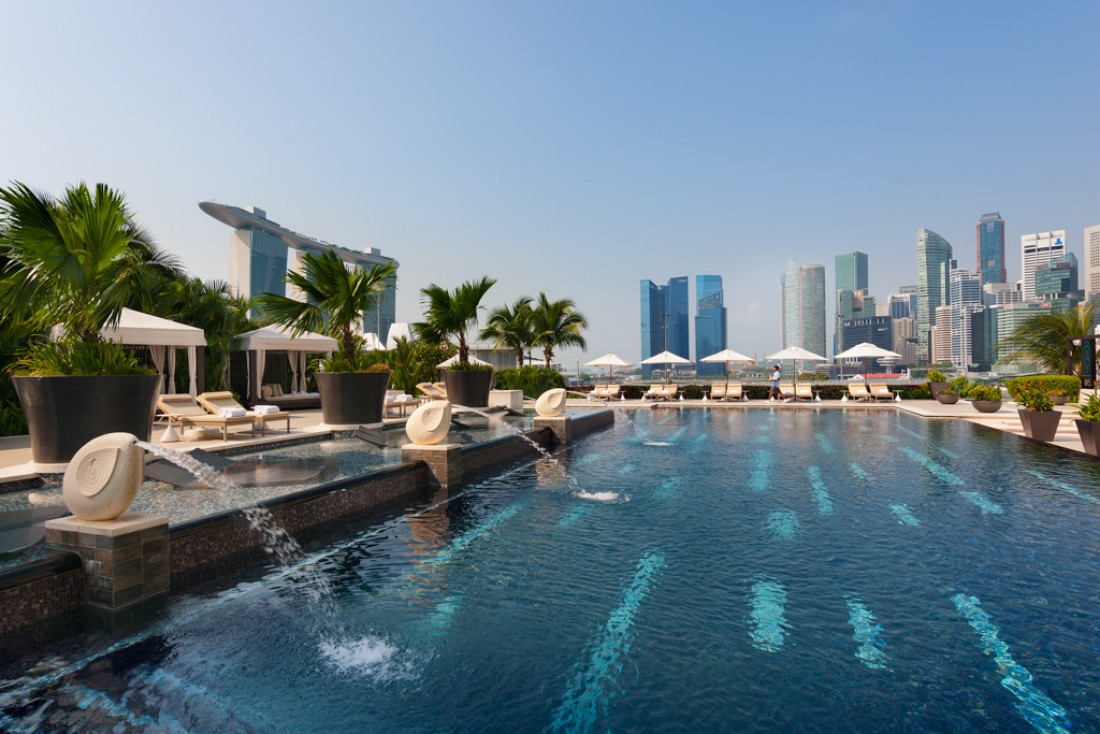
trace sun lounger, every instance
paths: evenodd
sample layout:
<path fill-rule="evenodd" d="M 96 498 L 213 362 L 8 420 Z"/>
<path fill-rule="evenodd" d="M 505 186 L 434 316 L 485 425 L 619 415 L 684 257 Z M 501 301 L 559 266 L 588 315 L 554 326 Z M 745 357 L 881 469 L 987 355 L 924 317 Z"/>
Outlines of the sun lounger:
<path fill-rule="evenodd" d="M 795 385 L 795 392 L 794 396 L 796 400 L 802 400 L 813 401 L 814 397 L 811 384 L 807 383 L 799 383 Z"/>
<path fill-rule="evenodd" d="M 246 425 L 251 431 L 254 427 L 252 418 L 248 416 L 228 417 L 220 417 L 209 413 L 190 394 L 163 394 L 158 398 L 157 408 L 171 423 L 184 428 L 212 428 L 221 430 L 223 440 L 228 440 L 228 430 L 229 426 Z"/>
<path fill-rule="evenodd" d="M 743 390 L 743 384 L 739 383 L 730 383 L 726 391 L 726 400 L 733 400 L 742 401 L 746 400 Z"/>
<path fill-rule="evenodd" d="M 259 427 L 261 435 L 266 434 L 266 423 L 285 420 L 287 433 L 290 433 L 290 414 L 285 411 L 277 410 L 273 412 L 261 413 L 254 411 L 246 411 L 234 398 L 232 392 L 226 391 L 208 392 L 199 394 L 196 399 L 200 406 L 215 415 L 245 411 L 245 415 Z"/>
<path fill-rule="evenodd" d="M 716 384 L 711 386 L 709 396 L 711 400 L 725 400 L 727 395 L 725 384 Z"/>
<path fill-rule="evenodd" d="M 874 398 L 868 390 L 866 385 L 862 383 L 849 383 L 848 386 L 849 395 L 857 401 L 870 401 Z"/>
<path fill-rule="evenodd" d="M 401 416 L 406 416 L 406 408 L 418 406 L 420 401 L 400 390 L 387 390 L 385 398 L 384 410 L 387 415 L 390 415 L 392 411 L 399 411 Z"/>
<path fill-rule="evenodd" d="M 263 403 L 278 406 L 280 410 L 318 408 L 320 407 L 320 394 L 316 392 L 285 393 L 281 385 L 274 383 L 261 386 L 261 399 Z"/>
<path fill-rule="evenodd" d="M 880 383 L 873 383 L 868 386 L 870 396 L 877 401 L 882 400 L 893 401 L 895 396 L 886 384 Z"/>
<path fill-rule="evenodd" d="M 618 385 L 607 385 L 605 386 L 596 386 L 588 394 L 590 398 L 601 400 L 609 400 L 617 398 L 622 387 Z"/>
<path fill-rule="evenodd" d="M 644 401 L 648 399 L 658 400 L 663 399 L 662 395 L 663 391 L 663 385 L 657 384 L 658 385 L 653 385 L 643 394 L 642 399 Z"/>
<path fill-rule="evenodd" d="M 431 400 L 448 400 L 444 383 L 435 383 L 423 382 L 416 385 L 417 389 Z"/>
<path fill-rule="evenodd" d="M 679 392 L 677 385 L 671 383 L 662 387 L 659 393 L 660 398 L 664 400 L 672 400 L 676 398 Z"/>
<path fill-rule="evenodd" d="M 794 387 L 794 383 L 785 383 L 781 382 L 779 385 L 780 397 L 783 399 L 788 399 L 792 400 L 795 398 Z"/>

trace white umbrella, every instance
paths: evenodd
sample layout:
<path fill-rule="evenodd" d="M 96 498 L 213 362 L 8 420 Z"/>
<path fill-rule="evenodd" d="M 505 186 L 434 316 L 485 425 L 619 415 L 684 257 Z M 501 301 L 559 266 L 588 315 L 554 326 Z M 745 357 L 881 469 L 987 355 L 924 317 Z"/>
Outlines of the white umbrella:
<path fill-rule="evenodd" d="M 690 360 L 686 359 L 666 350 L 649 358 L 642 360 L 641 364 L 661 364 L 665 365 L 678 364 L 691 364 Z M 669 380 L 667 367 L 666 369 L 666 384 Z"/>
<path fill-rule="evenodd" d="M 613 366 L 627 366 L 630 364 L 613 353 L 608 353 L 600 357 L 587 363 L 586 366 L 608 366 L 609 370 L 609 379 L 608 384 L 611 384 Z"/>
<path fill-rule="evenodd" d="M 864 373 L 867 373 L 867 361 L 870 359 L 876 359 L 891 358 L 900 359 L 901 355 L 897 353 L 877 346 L 871 343 L 865 342 L 856 345 L 849 349 L 835 355 L 833 360 L 850 359 L 858 359 L 862 358 L 864 363 Z"/>
<path fill-rule="evenodd" d="M 770 360 L 791 360 L 795 361 L 795 371 L 793 384 L 797 387 L 798 361 L 827 361 L 827 358 L 816 354 L 797 346 L 790 346 L 776 353 L 766 356 Z"/>
<path fill-rule="evenodd" d="M 450 367 L 459 363 L 459 355 L 456 354 L 452 357 L 439 364 L 436 365 L 437 369 L 442 369 Z M 470 364 L 486 366 L 491 366 L 490 364 L 471 355 L 468 360 Z"/>
<path fill-rule="evenodd" d="M 726 365 L 726 387 L 728 391 L 729 375 L 729 364 L 734 362 L 749 363 L 755 362 L 754 359 L 730 349 L 725 349 L 717 353 L 705 357 L 701 361 L 707 363 L 717 363 L 724 362 Z"/>

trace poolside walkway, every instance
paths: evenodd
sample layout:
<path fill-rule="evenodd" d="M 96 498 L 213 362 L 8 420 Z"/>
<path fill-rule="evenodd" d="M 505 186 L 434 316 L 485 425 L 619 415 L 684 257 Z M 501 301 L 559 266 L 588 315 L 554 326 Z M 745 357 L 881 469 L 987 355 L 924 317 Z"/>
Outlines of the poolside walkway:
<path fill-rule="evenodd" d="M 981 426 L 1024 436 L 1015 403 L 1006 402 L 997 414 L 978 414 L 968 402 L 962 401 L 954 405 L 944 405 L 932 400 L 918 400 L 878 403 L 830 401 L 789 403 L 764 401 L 728 402 L 696 400 L 681 400 L 666 402 L 634 400 L 619 400 L 602 404 L 613 409 L 643 409 L 788 410 L 900 411 L 928 419 L 964 420 Z M 37 476 L 31 461 L 30 441 L 28 436 L 0 437 L 0 483 L 33 478 Z M 201 448 L 210 451 L 286 441 L 289 434 L 272 425 L 265 436 L 253 436 L 247 432 L 230 433 L 228 442 L 218 438 L 172 443 L 171 447 L 182 450 Z M 291 411 L 289 438 L 298 438 L 327 430 L 323 424 L 320 410 Z M 1076 413 L 1076 405 L 1056 407 L 1065 414 L 1053 445 L 1069 450 L 1084 453 L 1072 418 Z M 595 400 L 569 399 L 569 408 L 601 408 Z M 152 443 L 159 443 L 165 427 L 159 423 L 153 430 Z M 386 423 L 399 423 L 405 419 L 387 419 Z"/>

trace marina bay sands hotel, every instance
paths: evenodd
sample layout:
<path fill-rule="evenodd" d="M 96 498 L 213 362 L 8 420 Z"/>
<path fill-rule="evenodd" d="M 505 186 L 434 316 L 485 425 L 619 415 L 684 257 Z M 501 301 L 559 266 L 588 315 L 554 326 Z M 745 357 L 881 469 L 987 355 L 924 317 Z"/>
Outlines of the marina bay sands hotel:
<path fill-rule="evenodd" d="M 391 263 L 397 268 L 397 261 L 382 255 L 379 249 L 371 248 L 365 252 L 345 248 L 292 231 L 267 218 L 265 211 L 256 207 L 242 208 L 210 202 L 199 202 L 200 209 L 212 217 L 231 227 L 229 282 L 237 296 L 249 298 L 267 292 L 294 297 L 294 293 L 288 294 L 285 279 L 288 270 L 302 271 L 300 256 L 304 253 L 332 250 L 345 262 L 351 265 L 368 269 L 377 264 Z M 380 303 L 374 313 L 364 313 L 364 333 L 375 333 L 384 344 L 395 318 L 395 284 L 385 289 Z"/>

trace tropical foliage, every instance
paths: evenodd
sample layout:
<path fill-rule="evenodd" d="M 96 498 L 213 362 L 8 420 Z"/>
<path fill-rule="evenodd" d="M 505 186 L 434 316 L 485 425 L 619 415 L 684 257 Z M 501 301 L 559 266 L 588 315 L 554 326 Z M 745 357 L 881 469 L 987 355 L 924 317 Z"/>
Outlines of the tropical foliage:
<path fill-rule="evenodd" d="M 441 344 L 452 338 L 457 339 L 459 362 L 464 365 L 469 364 L 469 350 L 467 335 L 471 329 L 476 329 L 480 304 L 486 293 L 497 281 L 492 278 L 483 276 L 480 280 L 466 281 L 451 291 L 433 283 L 420 290 L 424 321 L 415 325 L 418 336 L 429 344 Z"/>
<path fill-rule="evenodd" d="M 505 305 L 491 311 L 486 326 L 480 334 L 480 339 L 490 341 L 499 349 L 509 349 L 516 354 L 517 365 L 523 366 L 524 353 L 533 343 L 531 298 L 521 296 L 511 306 Z"/>
<path fill-rule="evenodd" d="M 1083 421 L 1092 422 L 1100 422 L 1100 395 L 1093 393 L 1080 405 L 1078 418 Z"/>
<path fill-rule="evenodd" d="M 1062 375 L 1039 375 L 1035 376 L 1009 378 L 1005 380 L 1005 385 L 1013 399 L 1018 401 L 1016 397 L 1021 388 L 1030 388 L 1040 387 L 1049 394 L 1065 394 L 1070 401 L 1077 401 L 1080 389 L 1080 381 L 1076 376 Z"/>
<path fill-rule="evenodd" d="M 403 338 L 397 339 L 394 349 L 384 352 L 372 352 L 388 365 L 392 373 L 391 382 L 394 388 L 414 395 L 418 383 L 435 381 L 438 370 L 436 366 L 454 355 L 457 351 L 454 346 L 446 343 L 440 344 L 430 344 L 422 339 L 410 340 Z"/>
<path fill-rule="evenodd" d="M 303 272 L 290 271 L 284 281 L 300 291 L 305 300 L 301 301 L 277 294 L 264 293 L 255 300 L 265 317 L 298 333 L 310 331 L 324 333 L 337 339 L 339 354 L 322 362 L 325 371 L 336 372 L 360 371 L 369 367 L 373 360 L 362 351 L 362 340 L 355 328 L 360 324 L 363 312 L 374 310 L 384 289 L 396 280 L 396 268 L 390 263 L 376 265 L 369 270 L 347 266 L 333 250 L 302 254 Z"/>
<path fill-rule="evenodd" d="M 539 298 L 532 307 L 531 319 L 532 345 L 542 349 L 546 368 L 550 367 L 554 352 L 559 347 L 578 347 L 583 349 L 587 346 L 582 332 L 588 325 L 584 316 L 576 310 L 574 302 L 569 299 L 550 301 L 544 293 L 540 293 Z"/>
<path fill-rule="evenodd" d="M 495 375 L 496 388 L 503 390 L 519 390 L 527 397 L 537 397 L 549 389 L 566 387 L 564 378 L 558 370 L 532 366 L 525 366 L 519 368 L 499 370 Z"/>
<path fill-rule="evenodd" d="M 183 278 L 172 283 L 162 300 L 158 311 L 169 314 L 168 318 L 202 329 L 207 343 L 204 355 L 206 386 L 207 390 L 218 390 L 229 389 L 229 370 L 232 336 L 257 328 L 256 322 L 248 317 L 249 300 L 233 296 L 229 284 L 221 280 L 203 281 L 197 278 Z"/>
<path fill-rule="evenodd" d="M 1080 374 L 1081 354 L 1081 345 L 1070 343 L 1093 333 L 1094 313 L 1098 302 L 1090 301 L 1067 311 L 1039 314 L 1020 325 L 1000 348 L 1009 352 L 1002 357 L 1002 361 L 1034 361 L 1043 372 L 1061 374 Z M 1071 349 L 1070 357 L 1073 367 L 1071 372 L 1067 373 L 1067 348 Z"/>
<path fill-rule="evenodd" d="M 1039 381 L 1022 380 L 1010 386 L 1009 391 L 1016 403 L 1026 410 L 1035 411 L 1053 411 L 1053 405 L 1049 388 Z"/>

